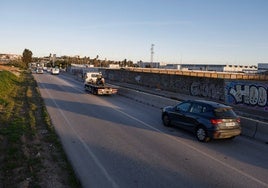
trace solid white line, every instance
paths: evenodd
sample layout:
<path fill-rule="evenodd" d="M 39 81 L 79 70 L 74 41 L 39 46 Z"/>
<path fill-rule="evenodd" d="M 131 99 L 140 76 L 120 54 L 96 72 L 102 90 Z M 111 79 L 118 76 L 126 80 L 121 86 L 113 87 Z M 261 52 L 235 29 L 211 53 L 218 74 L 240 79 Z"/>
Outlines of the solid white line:
<path fill-rule="evenodd" d="M 164 133 L 165 135 L 171 139 L 172 139 L 180 143 L 185 145 L 195 151 L 198 152 L 203 155 L 213 160 L 230 169 L 235 171 L 248 178 L 256 182 L 257 182 L 262 185 L 267 186 L 268 186 L 268 184 L 246 173 L 228 164 L 223 162 L 216 158 L 202 151 L 195 147 L 190 145 L 185 142 L 171 136 L 166 134 L 166 133 L 144 122 L 118 109 L 112 108 L 116 111 L 134 120 L 151 129 L 160 133 Z M 78 89 L 74 88 L 75 89 L 78 91 Z M 79 90 L 80 92 L 82 91 L 80 90 Z"/>
<path fill-rule="evenodd" d="M 254 181 L 264 186 L 268 186 L 268 184 L 246 173 L 228 164 L 223 162 L 216 158 L 202 151 L 195 147 L 190 145 L 185 142 L 173 137 L 174 136 L 168 135 L 164 132 L 142 121 L 120 110 L 116 109 L 113 109 L 118 112 L 119 112 L 128 117 L 138 122 L 147 127 L 160 133 L 164 133 L 165 135 L 171 139 L 176 141 L 180 143 L 185 145 L 195 151 L 198 152 L 203 155 L 217 162 L 226 167 L 231 169 Z"/>
<path fill-rule="evenodd" d="M 235 171 L 248 178 L 264 186 L 268 186 L 268 184 L 246 173 L 228 164 L 223 162 L 216 158 L 202 151 L 195 147 L 190 145 L 185 142 L 171 136 L 166 134 L 166 133 L 144 122 L 122 111 L 114 108 L 112 108 L 116 111 L 134 120 L 151 129 L 160 133 L 162 133 L 164 134 L 171 139 L 172 139 L 180 143 L 185 145 L 195 151 L 198 152 L 203 155 L 213 160 L 230 169 Z M 75 88 L 74 89 L 80 92 L 82 91 Z M 101 164 L 102 168 L 104 168 L 103 166 L 102 166 Z M 103 170 L 107 171 L 105 169 Z M 115 185 L 117 186 L 116 183 Z"/>
<path fill-rule="evenodd" d="M 83 146 L 92 158 L 95 163 L 99 168 L 106 178 L 111 184 L 111 185 L 113 188 L 117 188 L 119 187 L 112 178 L 107 171 L 100 161 L 94 153 L 87 145 L 74 129 L 72 125 L 71 127 L 71 124 L 68 119 L 58 105 L 49 92 L 45 88 L 46 93 L 48 94 L 50 98 L 53 102 L 60 112 L 66 123 L 71 129 L 75 135 L 79 140 L 82 144 Z M 40 84 L 42 85 L 41 82 Z"/>

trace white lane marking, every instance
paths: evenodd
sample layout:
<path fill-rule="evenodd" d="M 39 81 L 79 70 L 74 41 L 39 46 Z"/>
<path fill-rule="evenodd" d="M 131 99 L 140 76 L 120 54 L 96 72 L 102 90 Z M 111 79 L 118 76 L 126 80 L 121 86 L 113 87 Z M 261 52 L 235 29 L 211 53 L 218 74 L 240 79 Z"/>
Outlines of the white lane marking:
<path fill-rule="evenodd" d="M 66 123 L 71 129 L 75 135 L 79 140 L 82 144 L 83 146 L 92 158 L 95 163 L 99 168 L 104 175 L 111 184 L 113 188 L 119 188 L 119 187 L 112 178 L 107 171 L 100 161 L 94 153 L 87 145 L 79 135 L 74 129 L 71 125 L 70 121 L 68 119 L 65 115 L 64 113 L 53 98 L 49 92 L 48 92 L 46 88 L 45 90 L 48 95 L 60 112 Z M 43 84 L 41 83 L 40 83 L 41 85 Z M 45 88 L 44 85 L 43 88 Z"/>
<path fill-rule="evenodd" d="M 246 173 L 228 164 L 223 162 L 216 158 L 202 151 L 195 147 L 190 145 L 185 142 L 171 136 L 166 134 L 166 133 L 146 123 L 145 122 L 138 119 L 132 116 L 131 115 L 120 110 L 115 108 L 112 108 L 116 111 L 138 122 L 147 127 L 160 133 L 162 133 L 171 139 L 176 141 L 180 143 L 185 145 L 195 151 L 198 152 L 203 155 L 213 160 L 230 169 L 235 171 L 252 180 L 259 183 L 260 184 L 264 186 L 268 186 L 268 184 Z M 73 88 L 76 90 L 80 92 L 83 92 L 79 89 Z"/>
<path fill-rule="evenodd" d="M 180 143 L 181 144 L 183 144 L 195 151 L 200 153 L 205 156 L 219 163 L 224 166 L 241 174 L 248 178 L 249 178 L 254 181 L 257 182 L 262 185 L 267 186 L 268 186 L 268 184 L 246 173 L 228 164 L 223 162 L 216 158 L 202 151 L 195 147 L 190 145 L 185 142 L 173 137 L 173 136 L 168 135 L 164 132 L 142 121 L 120 110 L 117 109 L 113 109 L 116 111 L 123 114 L 124 115 L 138 122 L 151 129 L 164 134 L 171 139 L 176 141 Z"/>

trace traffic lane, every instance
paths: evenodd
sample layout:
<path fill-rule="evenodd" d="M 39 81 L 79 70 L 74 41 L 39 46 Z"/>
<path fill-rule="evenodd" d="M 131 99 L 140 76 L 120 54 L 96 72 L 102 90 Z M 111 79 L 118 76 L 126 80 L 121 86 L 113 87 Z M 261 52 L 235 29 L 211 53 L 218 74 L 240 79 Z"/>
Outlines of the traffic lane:
<path fill-rule="evenodd" d="M 132 118 L 138 119 L 143 122 L 148 122 L 144 125 L 147 127 L 152 126 L 156 129 L 168 135 L 174 136 L 180 142 L 182 141 L 190 147 L 192 147 L 199 152 L 206 154 L 210 154 L 208 159 L 215 160 L 224 165 L 234 167 L 238 171 L 243 171 L 247 172 L 247 175 L 260 178 L 262 180 L 267 183 L 266 178 L 268 174 L 268 148 L 266 144 L 241 136 L 236 137 L 234 140 L 214 140 L 208 143 L 201 143 L 196 140 L 193 134 L 185 131 L 181 129 L 175 127 L 167 128 L 162 125 L 161 116 L 161 110 L 153 107 L 147 106 L 143 107 L 143 104 L 139 104 L 134 102 L 130 105 L 131 100 L 129 102 L 124 101 L 129 99 L 120 98 L 121 100 L 109 101 L 112 103 L 117 103 L 116 105 L 123 109 L 125 114 L 131 114 Z M 129 106 L 133 108 L 126 108 Z"/>
<path fill-rule="evenodd" d="M 209 153 L 212 157 L 237 168 L 237 170 L 246 169 L 249 173 L 249 175 L 260 177 L 260 178 L 265 180 L 267 176 L 267 171 L 268 167 L 267 160 L 268 155 L 267 145 L 258 142 L 247 138 L 240 136 L 233 140 L 215 140 L 209 143 L 200 143 L 196 141 L 195 137 L 191 134 L 180 129 L 176 128 L 167 128 L 162 125 L 161 118 L 161 110 L 148 106 L 143 107 L 144 105 L 129 100 L 129 102 L 125 101 L 129 99 L 119 97 L 117 100 L 109 98 L 109 102 L 113 103 L 121 109 L 125 109 L 123 113 L 130 114 L 133 118 L 141 120 L 144 122 L 149 122 L 146 127 L 152 125 L 159 130 L 167 134 L 176 136 L 179 138 L 185 138 L 186 143 L 194 147 L 199 149 L 205 153 Z"/>
<path fill-rule="evenodd" d="M 82 132 L 76 134 L 81 138 L 77 140 L 76 137 L 67 137 L 66 140 L 73 140 L 71 144 L 73 145 L 80 142 L 85 143 L 90 150 L 102 165 L 109 174 L 107 179 L 113 179 L 113 182 L 119 182 L 118 185 L 125 187 L 131 187 L 130 183 L 134 181 L 133 187 L 139 185 L 158 187 L 168 186 L 169 187 L 177 186 L 177 181 L 180 180 L 180 186 L 208 186 L 225 185 L 229 186 L 233 185 L 240 186 L 246 186 L 235 181 L 246 182 L 240 176 L 233 173 L 233 169 L 228 167 L 227 170 L 223 170 L 221 174 L 217 172 L 212 172 L 216 177 L 220 177 L 221 181 L 215 181 L 210 173 L 216 169 L 221 171 L 222 167 L 221 164 L 213 162 L 210 166 L 206 158 L 198 155 L 194 157 L 191 155 L 194 155 L 189 147 L 179 146 L 177 144 L 166 142 L 161 133 L 156 132 L 135 127 L 129 127 L 124 124 L 112 123 L 98 120 L 94 117 L 88 126 L 88 120 L 80 121 L 81 124 L 75 126 L 76 130 L 81 128 Z M 87 169 L 94 169 L 94 172 L 99 171 L 94 168 L 94 163 L 89 163 L 85 160 L 84 164 L 89 164 Z M 206 180 L 204 181 L 203 177 L 210 177 L 210 181 Z M 178 149 L 182 151 L 182 155 L 176 152 Z M 86 179 L 96 179 L 91 175 Z M 73 126 L 76 121 L 68 123 Z M 247 183 L 247 185 L 255 185 L 255 183 Z M 93 185 L 100 185 L 100 181 Z M 194 177 L 186 174 L 191 173 Z M 81 156 L 89 156 L 87 155 L 79 154 Z M 237 175 L 239 178 L 233 180 Z M 202 172 L 205 168 L 207 172 Z M 227 178 L 226 174 L 232 178 Z M 227 181 L 230 183 L 223 183 Z M 80 120 L 84 119 L 79 117 Z M 100 179 L 102 183 L 104 181 Z"/>
<path fill-rule="evenodd" d="M 141 110 L 138 110 L 138 112 L 141 112 Z M 98 96 L 97 98 L 99 98 Z M 148 114 L 147 112 L 146 114 Z M 150 117 L 149 115 L 148 117 Z M 107 99 L 108 99 L 108 98 L 107 97 Z M 135 103 L 134 102 L 134 104 L 135 104 Z M 132 106 L 133 106 L 133 105 L 132 104 Z"/>
<path fill-rule="evenodd" d="M 122 123 L 120 124 L 119 125 L 117 120 L 116 122 L 111 124 L 114 120 L 114 115 L 112 112 L 112 116 L 110 120 L 106 118 L 107 119 L 104 121 L 106 122 L 99 122 L 99 120 L 101 120 L 105 119 L 104 117 L 102 117 L 97 121 L 94 122 L 95 126 L 94 126 L 90 129 L 83 129 L 85 133 L 85 130 L 89 130 L 89 132 L 88 133 L 84 135 L 81 133 L 85 139 L 82 140 L 87 140 L 88 136 L 86 136 L 91 134 L 89 133 L 93 133 L 88 141 L 84 141 L 84 143 L 86 143 L 90 144 L 91 147 L 89 148 L 95 148 L 95 150 L 97 150 L 101 148 L 106 150 L 104 151 L 110 151 L 106 154 L 103 154 L 101 151 L 101 154 L 97 155 L 99 159 L 102 156 L 112 156 L 113 153 L 119 153 L 113 157 L 110 158 L 113 159 L 117 159 L 117 155 L 121 156 L 123 153 L 123 158 L 124 160 L 119 160 L 120 161 L 123 163 L 125 160 L 128 165 L 129 161 L 129 158 L 131 158 L 131 156 L 135 156 L 135 154 L 137 155 L 137 152 L 133 152 L 136 150 L 139 151 L 140 148 L 140 153 L 144 153 L 143 154 L 142 156 L 146 156 L 149 155 L 148 157 L 144 157 L 144 159 L 141 157 L 138 156 L 134 157 L 134 159 L 130 161 L 132 161 L 136 159 L 136 162 L 140 163 L 140 161 L 144 161 L 145 159 L 145 164 L 140 165 L 142 166 L 140 167 L 143 169 L 138 171 L 144 172 L 144 174 L 146 174 L 139 178 L 134 178 L 136 183 L 142 183 L 150 185 L 162 185 L 161 182 L 157 181 L 157 180 L 162 179 L 169 179 L 166 177 L 171 177 L 171 179 L 176 179 L 176 182 L 169 180 L 165 180 L 164 183 L 166 185 L 170 184 L 170 186 L 175 186 L 178 179 L 177 180 L 176 174 L 178 173 L 178 169 L 176 168 L 172 171 L 168 170 L 171 168 L 168 166 L 173 166 L 177 163 L 175 162 L 177 161 L 170 160 L 173 161 L 171 164 L 173 165 L 168 165 L 167 164 L 168 168 L 163 168 L 159 171 L 156 170 L 160 167 L 158 167 L 154 170 L 154 174 L 158 174 L 155 172 L 159 172 L 161 174 L 155 178 L 157 179 L 153 179 L 153 182 L 156 182 L 156 184 L 152 184 L 152 180 L 151 176 L 149 175 L 152 169 L 152 168 L 149 167 L 152 165 L 146 165 L 146 164 L 150 164 L 150 161 L 146 161 L 147 158 L 152 159 L 153 159 L 154 156 L 161 156 L 162 152 L 160 153 L 158 153 L 158 149 L 160 149 L 161 151 L 164 151 L 164 149 L 162 149 L 158 146 L 162 145 L 166 146 L 164 148 L 169 145 L 169 147 L 173 144 L 167 143 L 166 142 L 166 136 L 164 136 L 165 139 L 159 143 L 159 140 L 163 139 L 163 134 L 162 132 L 158 132 L 155 130 L 148 130 L 148 127 L 144 128 L 144 123 L 141 128 L 140 126 L 139 128 L 139 124 L 141 124 L 141 120 L 137 119 L 138 118 L 135 119 L 131 118 L 131 119 L 136 121 L 139 120 L 138 123 L 134 123 L 134 131 L 132 127 L 131 129 L 131 123 L 130 125 L 129 120 L 126 121 L 121 119 Z M 170 150 L 170 149 L 164 152 L 166 154 L 175 151 L 179 149 L 182 150 L 182 148 L 180 147 L 185 146 L 185 143 L 181 144 L 182 146 L 179 147 L 178 148 L 178 143 L 175 143 L 176 146 Z M 124 144 L 130 145 L 134 145 L 129 143 L 136 143 L 136 142 L 140 143 L 132 149 L 123 149 L 123 151 L 120 151 L 121 148 L 123 148 Z M 205 180 L 200 180 L 201 182 L 198 181 L 198 176 L 196 176 L 196 178 L 195 182 L 199 182 L 197 184 L 199 185 L 203 183 L 205 187 L 205 185 L 211 185 L 212 181 L 208 184 L 203 181 Z M 164 167 L 166 166 L 164 162 L 159 163 L 159 162 L 160 161 L 156 160 L 155 164 L 162 164 L 157 166 Z M 187 179 L 183 181 L 182 179 L 181 182 L 182 184 L 185 183 L 185 185 L 190 185 L 188 184 L 187 183 L 192 180 Z M 113 171 L 113 169 L 118 169 L 117 166 L 118 167 L 118 160 L 114 160 L 116 165 L 117 163 L 116 167 L 115 167 L 108 171 Z M 147 182 L 145 180 L 141 180 L 142 177 L 146 177 L 144 178 L 149 179 L 150 182 L 145 183 Z M 116 109 L 125 109 L 121 107 L 123 106 L 118 105 L 117 104 Z M 196 167 L 203 162 L 200 161 L 193 166 Z M 205 166 L 201 166 L 199 170 L 203 170 L 207 168 Z M 156 133 L 162 136 L 156 140 L 154 139 L 158 137 L 160 137 L 155 135 L 155 133 Z M 128 103 L 129 104 L 128 107 L 132 106 L 132 109 L 134 105 L 135 107 L 135 103 L 132 104 Z M 184 151 L 190 148 L 193 149 L 186 144 L 187 147 L 182 151 Z M 166 155 L 163 156 L 159 159 L 164 158 L 165 160 L 163 161 L 170 161 L 165 159 L 166 157 Z M 116 170 L 124 174 L 126 172 L 123 170 Z M 130 167 L 130 169 L 136 169 L 137 165 L 132 166 L 134 167 Z M 133 177 L 135 177 L 135 173 L 132 174 L 134 175 L 129 176 L 131 180 Z M 137 111 L 140 117 L 140 112 L 141 110 L 134 110 Z M 125 165 L 121 165 L 123 166 L 119 168 L 120 169 L 124 169 Z M 122 147 L 114 148 L 114 147 L 118 145 Z M 149 172 L 147 172 L 145 173 L 146 170 L 146 169 L 150 169 Z M 123 140 L 119 141 L 117 141 L 121 139 L 117 139 L 120 138 L 124 138 Z M 105 159 L 104 159 L 100 161 L 104 161 L 101 163 L 105 163 Z M 122 118 L 125 118 L 126 114 L 124 114 Z M 112 145 L 108 143 L 118 143 Z M 110 130 L 107 132 L 102 130 L 107 130 L 105 129 Z M 96 118 L 95 116 L 94 119 L 92 121 L 93 123 Z M 153 149 L 151 152 L 150 149 L 155 148 L 156 146 L 156 149 Z M 97 128 L 100 128 L 96 130 L 93 129 L 97 127 Z M 108 164 L 107 165 L 103 165 L 107 167 L 110 165 Z M 123 104 L 127 104 L 125 100 Z M 104 135 L 100 134 L 101 132 L 103 133 L 104 131 Z M 146 109 L 146 105 L 144 110 L 143 108 L 142 111 L 143 111 Z M 127 155 L 128 152 L 130 152 L 130 155 Z M 217 161 L 217 163 L 222 165 L 222 164 Z M 189 163 L 188 167 L 192 166 Z M 146 167 L 144 170 L 142 167 L 143 167 L 146 166 Z M 130 182 L 126 181 L 126 185 L 127 184 Z M 109 127 L 112 129 L 107 129 L 107 127 Z M 93 96 L 89 95 L 89 97 L 94 97 Z M 103 126 L 102 127 L 98 125 L 100 124 Z M 120 134 L 119 133 L 121 132 L 120 136 L 116 134 Z M 144 133 L 144 132 L 150 132 L 145 134 Z M 165 169 L 168 171 L 169 172 L 165 172 Z M 120 182 L 121 178 L 117 181 Z M 99 108 L 95 108 L 96 111 Z M 178 141 L 176 137 L 176 142 L 178 142 Z M 135 136 L 132 134 L 136 133 Z M 190 157 L 186 158 L 188 157 L 185 158 L 186 160 Z M 130 116 L 126 116 L 129 118 L 130 118 Z M 115 127 L 120 127 L 119 129 Z M 148 140 L 147 138 L 149 137 L 150 139 Z M 128 148 L 128 146 L 126 146 L 124 147 Z M 80 106 L 81 106 L 81 104 L 77 105 Z M 150 154 L 153 154 L 151 157 Z M 175 155 L 170 155 L 173 156 L 177 156 Z M 112 175 L 108 176 L 111 177 L 112 177 Z M 145 117 L 149 117 L 151 116 L 147 116 Z M 124 143 L 123 145 L 122 143 L 123 141 Z M 95 152 L 93 153 L 97 153 L 99 152 Z M 178 158 L 176 157 L 176 159 L 180 159 Z M 117 176 L 115 175 L 115 177 L 119 177 Z M 246 181 L 242 181 L 240 182 L 244 182 Z M 249 184 L 247 185 L 251 185 L 253 184 Z M 96 99 L 92 100 L 95 101 Z M 70 108 L 69 110 L 66 111 L 70 111 Z M 114 114 L 117 115 L 118 113 Z M 99 99 L 99 97 L 96 98 Z M 70 105 L 73 106 L 73 105 L 74 104 Z M 167 139 L 170 140 L 170 139 L 171 138 Z M 215 162 L 216 161 L 212 162 L 215 163 Z M 233 170 L 232 167 L 231 170 Z M 181 178 L 184 179 L 186 179 L 185 178 Z M 87 97 L 88 99 L 88 96 L 86 96 Z M 94 98 L 96 97 L 95 95 Z M 102 107 L 100 110 L 101 111 Z M 69 123 L 72 124 L 74 123 Z M 94 134 L 97 133 L 99 134 Z M 95 136 L 98 135 L 100 136 Z M 150 152 L 147 151 L 149 150 Z M 127 156 L 129 157 L 124 157 Z M 230 174 L 232 173 L 227 173 Z M 231 176 L 234 177 L 236 176 Z M 224 179 L 226 178 L 221 178 Z M 231 182 L 233 181 L 228 181 Z M 237 183 L 239 182 L 234 182 Z M 99 141 L 98 139 L 99 137 Z M 174 176 L 175 174 L 175 178 Z"/>
<path fill-rule="evenodd" d="M 56 131 L 60 138 L 66 153 L 73 166 L 76 173 L 81 181 L 83 187 L 115 187 L 111 181 L 107 175 L 105 169 L 98 160 L 91 148 L 90 149 L 87 145 L 79 135 L 77 130 L 77 126 L 87 125 L 89 121 L 87 120 L 83 124 L 83 118 L 87 116 L 87 109 L 83 108 L 86 103 L 72 103 L 72 102 L 80 99 L 85 94 L 78 91 L 79 94 L 74 94 L 75 92 L 65 81 L 60 79 L 60 77 L 43 77 L 37 76 L 36 79 L 38 82 L 40 92 L 45 101 L 47 109 L 49 113 Z M 64 100 L 65 100 L 71 103 L 64 102 Z M 78 113 L 74 109 L 78 109 Z M 50 86 L 47 89 L 46 86 Z M 79 106 L 74 106 L 76 104 Z"/>

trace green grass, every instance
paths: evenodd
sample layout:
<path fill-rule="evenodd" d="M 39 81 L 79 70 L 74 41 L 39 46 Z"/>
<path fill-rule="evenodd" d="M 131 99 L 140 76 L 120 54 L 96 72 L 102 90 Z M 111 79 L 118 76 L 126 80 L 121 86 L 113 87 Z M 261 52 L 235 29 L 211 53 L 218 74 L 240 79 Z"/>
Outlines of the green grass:
<path fill-rule="evenodd" d="M 14 90 L 16 90 L 16 85 L 19 81 L 19 78 L 18 78 L 14 75 L 11 73 L 7 71 L 0 71 L 0 118 L 4 124 L 9 118 L 10 118 L 12 110 L 14 109 L 14 101 L 12 97 L 13 94 L 14 96 Z"/>
<path fill-rule="evenodd" d="M 60 141 L 56 134 L 48 113 L 39 92 L 35 81 L 30 73 L 24 72 L 18 77 L 7 71 L 0 71 L 0 150 L 1 154 L 0 163 L 0 187 L 15 187 L 23 181 L 30 178 L 29 187 L 40 187 L 40 177 L 39 177 L 41 169 L 46 168 L 43 164 L 43 156 L 39 157 L 36 157 L 38 153 L 46 152 L 45 147 L 52 144 L 55 148 L 50 155 L 53 159 L 56 165 L 60 167 L 62 171 L 67 172 L 68 183 L 69 187 L 81 187 L 65 154 Z M 42 138 L 39 138 L 38 132 L 39 128 L 48 130 L 45 136 L 41 135 Z"/>
<path fill-rule="evenodd" d="M 20 79 L 13 74 L 8 71 L 0 71 L 0 97 L 4 96 L 5 94 L 9 94 L 11 91 L 15 86 L 15 85 L 19 80 Z"/>

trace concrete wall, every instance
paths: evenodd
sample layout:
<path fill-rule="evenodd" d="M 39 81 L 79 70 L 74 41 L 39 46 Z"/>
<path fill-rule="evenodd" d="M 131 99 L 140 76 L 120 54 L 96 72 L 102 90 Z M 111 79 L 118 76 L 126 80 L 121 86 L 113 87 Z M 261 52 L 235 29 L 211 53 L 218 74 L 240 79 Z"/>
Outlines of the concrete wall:
<path fill-rule="evenodd" d="M 105 74 L 108 79 L 118 82 L 122 82 L 155 88 L 157 88 L 161 90 L 170 91 L 189 96 L 194 97 L 217 100 L 222 101 L 233 106 L 237 106 L 245 112 L 245 108 L 248 108 L 248 114 L 253 117 L 253 111 L 259 111 L 263 113 L 263 116 L 267 116 L 268 108 L 267 99 L 268 83 L 264 81 L 248 80 L 233 80 L 222 78 L 212 78 L 192 76 L 186 76 L 170 74 L 149 73 L 143 72 L 135 72 L 123 70 L 106 70 Z M 268 144 L 268 123 L 253 118 L 249 118 L 241 115 L 242 135 L 250 137 Z M 168 98 L 152 95 L 138 91 L 124 88 L 121 88 L 118 94 L 128 97 L 140 102 L 160 108 L 164 106 L 176 104 L 179 101 Z"/>
<path fill-rule="evenodd" d="M 236 105 L 241 107 L 248 108 L 253 110 L 257 110 L 261 111 L 268 112 L 268 82 L 262 81 L 256 81 L 234 80 L 225 80 L 225 101 L 226 103 Z"/>
<path fill-rule="evenodd" d="M 142 103 L 159 108 L 161 108 L 165 106 L 171 106 L 177 103 L 179 102 L 177 100 L 173 100 L 169 98 L 149 94 L 145 92 L 141 92 L 133 89 L 123 88 L 118 89 L 118 94 L 136 101 Z M 240 117 L 241 119 L 242 132 L 241 134 L 248 137 L 258 140 L 267 144 L 268 142 L 268 123 L 245 117 Z"/>
<path fill-rule="evenodd" d="M 124 82 L 154 88 L 170 91 L 182 94 L 195 96 L 208 98 L 221 101 L 225 101 L 224 94 L 224 79 L 209 78 L 203 77 L 186 76 L 166 74 L 150 73 L 136 72 L 120 70 L 105 70 L 104 76 L 110 80 L 120 82 Z"/>
<path fill-rule="evenodd" d="M 268 108 L 268 84 L 267 79 L 262 78 L 258 80 L 258 75 L 245 75 L 237 74 L 239 75 L 225 74 L 218 74 L 215 72 L 179 72 L 167 70 L 155 69 L 135 69 L 131 70 L 119 69 L 102 69 L 98 69 L 101 71 L 107 80 L 109 80 L 124 83 L 134 84 L 138 86 L 144 86 L 151 88 L 174 92 L 180 95 L 184 95 L 203 98 L 208 100 L 212 100 L 226 103 L 234 107 L 247 109 L 250 114 L 250 110 L 258 111 L 262 112 L 263 116 L 267 116 Z M 71 70 L 72 73 L 78 75 L 82 75 L 83 69 L 78 67 Z"/>
<path fill-rule="evenodd" d="M 268 87 L 262 82 L 238 81 L 207 78 L 203 78 L 188 76 L 169 75 L 161 74 L 143 73 L 120 70 L 102 70 L 105 77 L 111 81 L 128 83 L 143 86 L 147 86 L 155 89 L 156 88 L 174 91 L 179 93 L 183 92 L 186 97 L 195 95 L 207 98 L 213 98 L 221 100 L 225 100 L 226 96 L 232 98 L 228 98 L 229 102 L 234 102 L 233 99 L 235 96 L 237 105 L 249 105 L 243 103 L 249 98 L 249 104 L 253 108 L 257 108 L 252 105 L 255 104 L 264 104 L 265 94 L 264 90 Z M 159 108 L 178 103 L 178 100 L 171 99 L 176 97 L 152 95 L 146 92 L 139 91 L 136 89 L 131 89 L 124 87 L 120 87 L 118 94 L 136 101 Z M 268 123 L 266 122 L 251 118 L 241 116 L 242 134 L 251 138 L 256 139 L 265 143 L 268 143 Z M 79 78 L 81 80 L 82 70 L 68 71 L 75 75 L 75 78 Z M 238 104 L 238 99 L 242 99 L 242 103 Z M 208 92 L 212 93 L 210 95 L 206 94 Z M 254 89 L 250 89 L 251 86 Z"/>
<path fill-rule="evenodd" d="M 206 99 L 213 100 L 226 103 L 233 106 L 237 106 L 240 108 L 246 108 L 249 110 L 256 110 L 264 112 L 268 112 L 268 81 L 244 80 L 235 80 L 223 78 L 204 77 L 170 74 L 161 73 L 143 72 L 124 70 L 111 70 L 107 69 L 102 72 L 108 80 L 133 84 L 144 86 L 151 88 L 157 88 L 163 90 L 174 92 L 181 94 L 192 96 L 199 97 Z"/>

